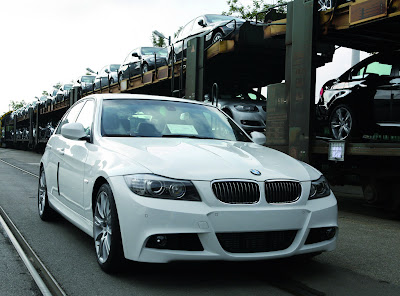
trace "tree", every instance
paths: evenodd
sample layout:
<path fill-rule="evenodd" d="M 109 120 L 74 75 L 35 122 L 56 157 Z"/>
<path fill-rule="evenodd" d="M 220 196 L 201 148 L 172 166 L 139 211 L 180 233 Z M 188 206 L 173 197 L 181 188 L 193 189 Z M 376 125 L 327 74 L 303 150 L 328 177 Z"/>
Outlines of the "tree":
<path fill-rule="evenodd" d="M 166 46 L 165 39 L 161 37 L 157 36 L 153 33 L 152 34 L 152 43 L 154 47 L 164 47 Z"/>
<path fill-rule="evenodd" d="M 42 91 L 42 96 L 48 96 L 49 95 L 47 91 Z"/>
<path fill-rule="evenodd" d="M 230 9 L 226 12 L 221 13 L 224 15 L 230 15 L 238 17 L 245 19 L 255 19 L 257 14 L 262 11 L 266 11 L 268 8 L 288 2 L 283 0 L 277 0 L 277 4 L 270 4 L 265 0 L 253 0 L 253 4 L 245 6 L 238 0 L 227 0 L 228 8 Z M 278 9 L 278 12 L 285 12 L 285 7 Z M 261 14 L 258 17 L 258 19 L 263 19 L 265 15 Z"/>
<path fill-rule="evenodd" d="M 53 84 L 53 88 L 58 89 L 62 86 L 61 82 L 57 82 L 54 86 Z"/>
<path fill-rule="evenodd" d="M 11 100 L 9 105 L 12 110 L 16 110 L 26 105 L 26 102 L 24 100 L 20 101 L 17 101 Z"/>
<path fill-rule="evenodd" d="M 182 31 L 183 27 L 184 26 L 180 26 L 176 32 L 174 34 L 174 38 L 176 38 L 181 31 Z"/>

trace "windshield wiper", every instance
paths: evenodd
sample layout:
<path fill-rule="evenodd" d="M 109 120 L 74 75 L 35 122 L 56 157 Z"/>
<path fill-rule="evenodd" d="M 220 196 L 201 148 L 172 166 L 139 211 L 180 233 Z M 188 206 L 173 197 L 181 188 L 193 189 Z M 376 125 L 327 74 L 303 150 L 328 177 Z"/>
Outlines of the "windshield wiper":
<path fill-rule="evenodd" d="M 135 137 L 134 135 L 124 134 L 104 134 L 101 136 L 106 137 Z"/>
<path fill-rule="evenodd" d="M 222 139 L 215 138 L 213 137 L 209 137 L 194 135 L 189 135 L 173 134 L 165 134 L 167 135 L 162 135 L 162 137 L 168 137 L 172 138 L 176 137 L 177 138 L 187 138 L 204 139 L 209 139 L 220 140 L 224 140 Z"/>

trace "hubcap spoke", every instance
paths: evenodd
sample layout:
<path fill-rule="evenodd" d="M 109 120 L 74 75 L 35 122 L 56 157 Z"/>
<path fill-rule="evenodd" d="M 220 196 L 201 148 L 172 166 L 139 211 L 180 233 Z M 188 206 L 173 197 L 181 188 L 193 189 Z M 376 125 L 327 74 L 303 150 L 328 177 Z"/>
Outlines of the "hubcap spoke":
<path fill-rule="evenodd" d="M 109 255 L 111 247 L 112 232 L 111 221 L 112 216 L 111 209 L 110 201 L 107 193 L 103 191 L 99 195 L 95 208 L 94 219 L 94 232 L 96 252 L 98 259 L 103 264 L 107 259 Z"/>

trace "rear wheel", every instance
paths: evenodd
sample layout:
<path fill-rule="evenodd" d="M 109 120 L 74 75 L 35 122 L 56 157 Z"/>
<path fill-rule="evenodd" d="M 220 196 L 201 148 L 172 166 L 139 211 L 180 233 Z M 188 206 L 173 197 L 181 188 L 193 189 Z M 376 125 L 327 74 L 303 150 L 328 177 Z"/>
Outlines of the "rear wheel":
<path fill-rule="evenodd" d="M 49 206 L 46 181 L 45 172 L 43 166 L 42 168 L 41 166 L 40 171 L 38 190 L 38 211 L 40 218 L 44 221 L 49 221 L 53 219 L 51 218 L 54 218 L 55 213 L 53 209 Z"/>
<path fill-rule="evenodd" d="M 118 216 L 114 198 L 109 184 L 105 183 L 100 188 L 97 195 L 94 211 L 93 224 L 93 229 L 95 248 L 97 261 L 101 268 L 106 272 L 114 272 L 120 265 L 123 261 L 123 251 Z"/>

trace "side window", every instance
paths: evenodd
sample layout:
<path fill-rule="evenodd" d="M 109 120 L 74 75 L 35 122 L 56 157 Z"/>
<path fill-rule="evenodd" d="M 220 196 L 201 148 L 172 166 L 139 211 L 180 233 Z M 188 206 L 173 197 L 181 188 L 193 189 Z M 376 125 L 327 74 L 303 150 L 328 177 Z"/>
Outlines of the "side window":
<path fill-rule="evenodd" d="M 199 18 L 196 18 L 193 24 L 193 31 L 196 32 L 197 32 L 203 29 L 204 28 L 197 23 L 201 20 L 203 20 L 203 21 L 205 24 L 205 20 L 201 17 L 197 17 Z"/>
<path fill-rule="evenodd" d="M 88 100 L 84 106 L 79 114 L 78 119 L 77 117 L 76 122 L 78 122 L 82 124 L 85 130 L 87 136 L 90 136 L 91 134 L 93 118 L 94 110 L 94 101 L 92 100 Z"/>
<path fill-rule="evenodd" d="M 379 75 L 380 76 L 390 76 L 392 69 L 392 65 L 390 64 L 378 62 L 373 62 L 368 65 L 367 65 L 366 69 L 365 74 L 370 74 L 370 73 Z"/>
<path fill-rule="evenodd" d="M 350 80 L 362 79 L 364 75 L 365 71 L 365 67 L 360 67 L 362 68 L 357 68 L 353 69 L 353 70 L 350 75 Z"/>
<path fill-rule="evenodd" d="M 82 103 L 84 102 L 81 102 L 71 108 L 67 114 L 63 117 L 55 133 L 57 134 L 61 134 L 61 129 L 63 125 L 68 123 L 75 122 L 84 104 Z"/>
<path fill-rule="evenodd" d="M 192 21 L 188 23 L 182 30 L 180 34 L 179 39 L 182 39 L 188 37 L 190 35 L 193 24 L 194 21 Z"/>
<path fill-rule="evenodd" d="M 248 93 L 249 98 L 252 100 L 258 100 L 257 95 L 253 93 Z"/>

